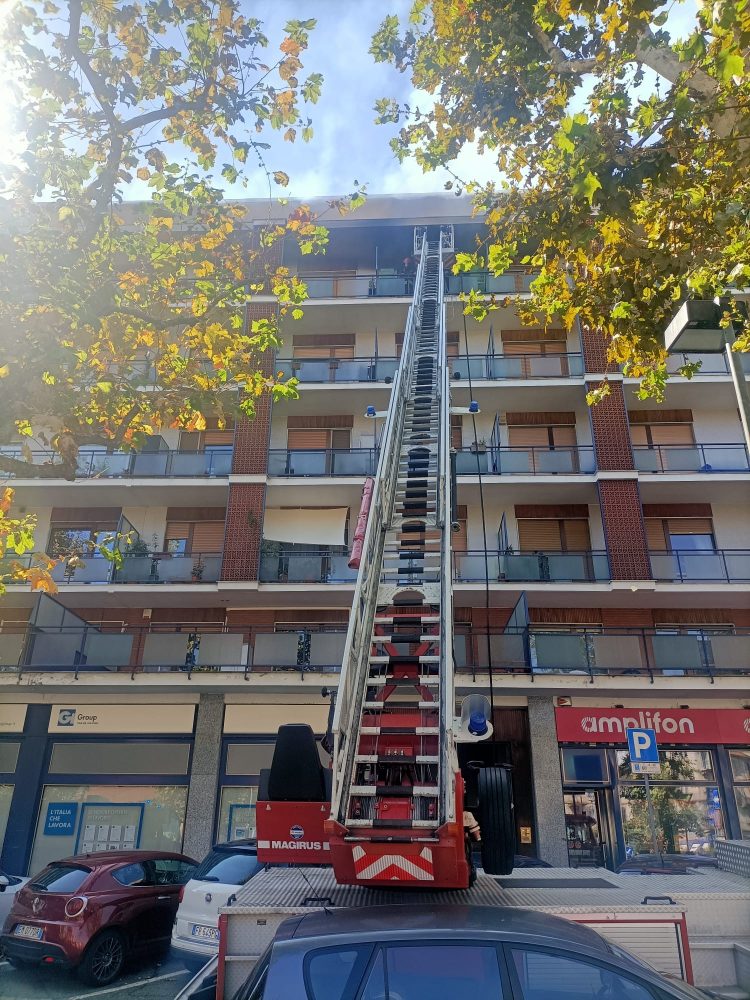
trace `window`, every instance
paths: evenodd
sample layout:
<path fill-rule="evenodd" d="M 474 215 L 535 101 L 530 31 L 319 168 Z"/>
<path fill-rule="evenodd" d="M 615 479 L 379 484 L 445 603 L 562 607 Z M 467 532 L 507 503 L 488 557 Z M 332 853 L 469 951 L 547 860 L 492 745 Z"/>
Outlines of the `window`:
<path fill-rule="evenodd" d="M 68 865 L 59 863 L 54 863 L 46 867 L 29 884 L 30 888 L 38 892 L 43 891 L 57 893 L 75 893 L 83 884 L 90 873 L 90 869 L 79 866 Z"/>
<path fill-rule="evenodd" d="M 656 424 L 631 425 L 631 441 L 637 447 L 646 447 L 653 448 L 657 446 L 692 446 L 694 442 L 693 423 L 656 423 Z"/>
<path fill-rule="evenodd" d="M 308 995 L 313 1000 L 339 1000 L 345 993 L 349 984 L 355 986 L 359 980 L 370 949 L 366 945 L 343 950 L 331 948 L 310 953 L 305 959 L 304 972 Z"/>
<path fill-rule="evenodd" d="M 712 551 L 716 549 L 712 518 L 661 518 L 645 517 L 645 526 L 650 551 L 708 550 Z"/>
<path fill-rule="evenodd" d="M 140 863 L 131 863 L 113 872 L 113 876 L 117 882 L 125 886 L 138 886 L 143 887 L 153 885 L 153 882 L 148 876 L 144 865 Z"/>
<path fill-rule="evenodd" d="M 401 1000 L 477 1000 L 480 996 L 493 1000 L 503 1000 L 503 992 L 497 952 L 495 945 L 461 944 L 445 941 L 433 944 L 424 943 L 389 947 L 381 951 L 371 969 L 360 1000 L 380 1000 L 397 997 Z"/>
<path fill-rule="evenodd" d="M 239 886 L 244 884 L 259 870 L 263 867 L 254 853 L 219 850 L 213 849 L 190 877 L 196 880 L 207 881 Z"/>
<path fill-rule="evenodd" d="M 535 519 L 518 519 L 519 547 L 522 552 L 533 552 L 538 551 L 561 552 L 565 551 L 578 552 L 587 551 L 591 549 L 588 519 L 533 518 Z"/>
<path fill-rule="evenodd" d="M 655 994 L 637 981 L 610 968 L 577 958 L 565 957 L 559 953 L 512 948 L 511 969 L 517 980 L 523 1000 L 611 1000 L 654 1000 Z"/>
<path fill-rule="evenodd" d="M 0 846 L 3 843 L 8 820 L 9 818 L 14 786 L 9 784 L 0 784 Z"/>
<path fill-rule="evenodd" d="M 750 840 L 750 750 L 742 749 L 735 749 L 729 751 L 733 777 L 735 784 L 735 797 L 740 823 L 740 828 L 743 839 Z"/>
<path fill-rule="evenodd" d="M 562 760 L 563 778 L 566 783 L 591 784 L 599 784 L 608 783 L 609 779 L 606 751 L 599 749 L 589 749 L 565 748 L 561 750 Z"/>
<path fill-rule="evenodd" d="M 183 885 L 192 877 L 195 870 L 195 866 L 176 859 L 166 858 L 158 858 L 148 863 L 153 870 L 155 885 Z"/>

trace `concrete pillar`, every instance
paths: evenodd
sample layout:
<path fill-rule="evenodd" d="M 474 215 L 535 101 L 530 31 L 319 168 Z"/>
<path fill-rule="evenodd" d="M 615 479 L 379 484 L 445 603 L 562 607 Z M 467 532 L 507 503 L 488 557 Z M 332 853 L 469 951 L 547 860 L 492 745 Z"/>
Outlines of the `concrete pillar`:
<path fill-rule="evenodd" d="M 561 772 L 552 698 L 535 696 L 528 698 L 528 712 L 532 762 L 533 790 L 537 835 L 538 857 L 556 867 L 569 867 Z"/>
<path fill-rule="evenodd" d="M 201 694 L 198 706 L 193 754 L 186 813 L 183 850 L 185 854 L 199 860 L 206 854 L 213 844 L 215 807 L 218 790 L 223 722 L 224 694 Z"/>

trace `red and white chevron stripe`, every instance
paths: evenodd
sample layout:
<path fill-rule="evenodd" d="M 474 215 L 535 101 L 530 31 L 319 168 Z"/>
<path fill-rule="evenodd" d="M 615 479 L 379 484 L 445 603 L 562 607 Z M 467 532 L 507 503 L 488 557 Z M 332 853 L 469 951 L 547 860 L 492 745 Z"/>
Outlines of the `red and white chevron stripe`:
<path fill-rule="evenodd" d="M 352 852 L 356 877 L 361 881 L 375 879 L 397 881 L 434 881 L 432 849 L 425 847 L 418 856 L 408 857 L 400 855 L 368 855 L 360 845 L 354 847 Z"/>

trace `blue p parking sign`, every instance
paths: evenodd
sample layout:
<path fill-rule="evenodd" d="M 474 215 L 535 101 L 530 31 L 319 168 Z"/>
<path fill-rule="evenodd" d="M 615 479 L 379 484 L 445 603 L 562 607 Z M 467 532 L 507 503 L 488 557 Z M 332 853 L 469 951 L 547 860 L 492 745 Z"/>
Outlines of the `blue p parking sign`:
<path fill-rule="evenodd" d="M 642 774 L 659 773 L 660 767 L 655 729 L 631 728 L 626 731 L 632 772 L 636 774 Z"/>

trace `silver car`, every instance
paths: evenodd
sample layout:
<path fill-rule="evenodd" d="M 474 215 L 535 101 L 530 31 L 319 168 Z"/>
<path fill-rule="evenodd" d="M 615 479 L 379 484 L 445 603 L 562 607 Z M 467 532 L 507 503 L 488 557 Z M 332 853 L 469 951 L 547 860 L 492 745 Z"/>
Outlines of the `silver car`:
<path fill-rule="evenodd" d="M 281 924 L 272 943 L 236 996 L 217 1000 L 455 1000 L 697 1000 L 711 995 L 678 980 L 666 978 L 589 928 L 549 914 L 512 907 L 431 906 L 393 906 L 319 911 L 290 918 Z M 176 1000 L 207 1000 L 215 995 L 216 965 L 190 983 Z"/>

